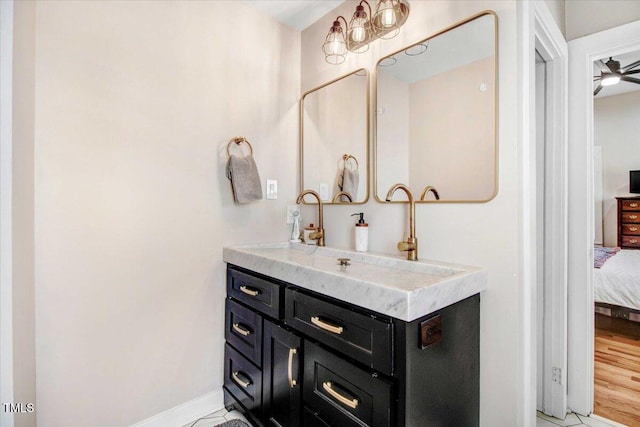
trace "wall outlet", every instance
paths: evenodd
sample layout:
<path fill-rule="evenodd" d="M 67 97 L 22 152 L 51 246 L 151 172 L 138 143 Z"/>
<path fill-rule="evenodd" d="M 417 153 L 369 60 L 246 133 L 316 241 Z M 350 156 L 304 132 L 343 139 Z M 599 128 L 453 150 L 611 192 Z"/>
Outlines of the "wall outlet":
<path fill-rule="evenodd" d="M 267 179 L 266 184 L 266 199 L 277 199 L 277 180 L 275 180 Z"/>
<path fill-rule="evenodd" d="M 289 224 L 293 224 L 294 222 L 294 212 L 300 213 L 298 205 L 288 205 L 287 208 L 286 219 L 286 223 Z"/>
<path fill-rule="evenodd" d="M 559 384 L 562 384 L 562 373 L 560 368 L 554 367 L 552 369 L 552 381 Z"/>

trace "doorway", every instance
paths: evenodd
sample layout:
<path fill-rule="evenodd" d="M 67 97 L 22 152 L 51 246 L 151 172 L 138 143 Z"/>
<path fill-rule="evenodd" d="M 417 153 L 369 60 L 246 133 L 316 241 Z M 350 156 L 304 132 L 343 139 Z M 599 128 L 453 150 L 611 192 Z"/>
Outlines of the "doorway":
<path fill-rule="evenodd" d="M 594 415 L 627 425 L 640 425 L 640 360 L 640 255 L 639 246 L 630 242 L 640 240 L 636 235 L 640 226 L 640 214 L 634 210 L 626 213 L 634 201 L 640 205 L 639 199 L 629 199 L 620 211 L 616 197 L 638 197 L 630 192 L 629 170 L 640 170 L 640 148 L 636 142 L 640 127 L 637 120 L 640 115 L 640 84 L 634 83 L 635 76 L 630 82 L 622 80 L 609 86 L 599 86 L 599 80 L 594 83 L 594 189 L 595 205 L 594 224 L 596 264 L 594 270 L 595 331 L 594 342 Z M 640 50 L 611 57 L 607 55 L 593 64 L 594 76 L 609 76 L 610 66 L 624 74 L 629 71 L 633 77 L 640 68 Z M 621 234 L 618 229 L 618 214 L 624 218 Z M 627 242 L 619 251 L 618 234 Z"/>
<path fill-rule="evenodd" d="M 569 41 L 571 78 L 569 82 L 569 134 L 569 219 L 569 287 L 568 310 L 569 322 L 568 402 L 570 410 L 585 415 L 592 414 L 594 409 L 594 300 L 594 280 L 593 273 L 595 229 L 594 200 L 594 133 L 593 62 L 606 56 L 622 54 L 640 49 L 640 21 Z"/>

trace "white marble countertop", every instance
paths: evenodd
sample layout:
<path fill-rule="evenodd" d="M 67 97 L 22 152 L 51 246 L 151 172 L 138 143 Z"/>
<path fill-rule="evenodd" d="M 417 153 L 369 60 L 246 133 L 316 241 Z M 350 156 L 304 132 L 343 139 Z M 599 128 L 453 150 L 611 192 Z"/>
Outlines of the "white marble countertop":
<path fill-rule="evenodd" d="M 405 321 L 411 321 L 474 295 L 487 288 L 487 270 L 480 268 L 425 260 L 409 261 L 398 256 L 360 252 L 294 243 L 283 242 L 223 247 L 223 261 L 328 296 Z M 350 264 L 343 272 L 338 264 L 338 258 L 350 258 Z"/>

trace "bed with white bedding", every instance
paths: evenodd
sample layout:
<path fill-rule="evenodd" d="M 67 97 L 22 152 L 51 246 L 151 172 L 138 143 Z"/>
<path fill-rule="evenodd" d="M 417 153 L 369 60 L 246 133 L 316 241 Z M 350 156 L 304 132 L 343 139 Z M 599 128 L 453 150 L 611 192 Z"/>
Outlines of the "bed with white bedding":
<path fill-rule="evenodd" d="M 634 250 L 603 248 L 611 251 L 599 269 L 594 267 L 594 294 L 597 312 L 615 317 L 622 317 L 631 320 L 640 321 L 640 250 Z M 597 260 L 599 251 L 597 248 L 596 255 Z"/>

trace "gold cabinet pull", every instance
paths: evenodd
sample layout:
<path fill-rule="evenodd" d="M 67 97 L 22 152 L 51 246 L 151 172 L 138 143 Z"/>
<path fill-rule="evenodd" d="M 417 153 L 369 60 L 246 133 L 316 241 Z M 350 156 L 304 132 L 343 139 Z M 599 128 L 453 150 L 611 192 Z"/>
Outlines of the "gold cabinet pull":
<path fill-rule="evenodd" d="M 326 381 L 328 382 L 323 382 L 323 389 L 339 402 L 353 409 L 356 409 L 359 403 L 357 399 L 350 399 L 342 395 L 333 389 L 333 385 L 331 381 Z"/>
<path fill-rule="evenodd" d="M 245 389 L 249 387 L 251 384 L 251 382 L 242 380 L 239 376 L 239 372 L 237 371 L 232 373 L 232 377 L 235 382 L 240 386 Z"/>
<path fill-rule="evenodd" d="M 240 288 L 241 292 L 250 296 L 256 297 L 255 296 L 259 295 L 259 291 L 254 289 L 252 289 L 246 286 L 242 285 Z"/>
<path fill-rule="evenodd" d="M 293 377 L 293 357 L 297 352 L 298 351 L 294 348 L 290 348 L 289 350 L 288 365 L 288 379 L 290 388 L 294 388 L 297 384 L 297 382 Z"/>
<path fill-rule="evenodd" d="M 245 336 L 245 337 L 250 335 L 252 331 L 242 328 L 239 323 L 234 323 L 232 326 L 235 331 L 241 335 Z"/>
<path fill-rule="evenodd" d="M 342 334 L 344 330 L 345 329 L 341 326 L 337 326 L 329 324 L 323 321 L 317 316 L 313 316 L 312 318 L 311 316 L 311 322 L 315 325 L 329 332 L 336 334 Z"/>
<path fill-rule="evenodd" d="M 638 229 L 638 227 L 630 227 L 629 230 L 633 232 L 637 231 Z"/>
<path fill-rule="evenodd" d="M 630 203 L 630 207 L 634 207 L 632 208 L 638 207 L 638 203 L 634 202 L 632 203 Z"/>
<path fill-rule="evenodd" d="M 636 239 L 631 239 L 630 242 L 632 244 L 634 244 L 638 242 L 638 240 Z"/>
<path fill-rule="evenodd" d="M 632 220 L 634 220 L 638 218 L 638 216 L 636 215 L 631 215 L 628 217 Z"/>

